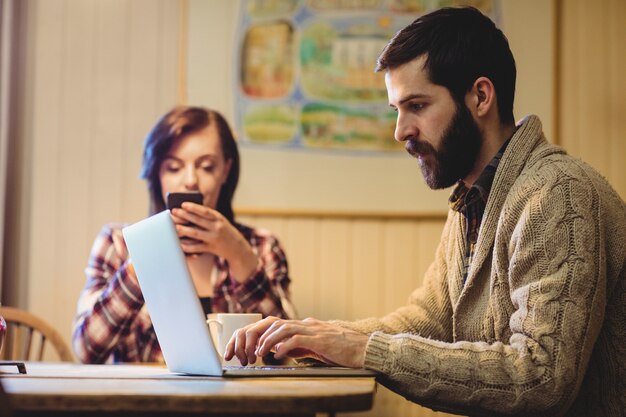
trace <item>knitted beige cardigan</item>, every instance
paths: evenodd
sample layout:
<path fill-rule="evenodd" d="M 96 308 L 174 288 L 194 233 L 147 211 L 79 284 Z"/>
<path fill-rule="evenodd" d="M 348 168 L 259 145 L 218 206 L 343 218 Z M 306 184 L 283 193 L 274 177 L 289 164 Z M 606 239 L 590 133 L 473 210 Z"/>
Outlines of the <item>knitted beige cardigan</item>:
<path fill-rule="evenodd" d="M 438 410 L 477 416 L 517 415 L 522 416 L 625 416 L 626 409 L 626 206 L 604 178 L 586 164 L 545 141 L 538 117 L 529 115 L 520 125 L 507 147 L 496 173 L 484 216 L 474 259 L 470 267 L 466 285 L 462 284 L 464 248 L 464 218 L 458 213 L 450 210 L 434 261 L 426 273 L 423 285 L 411 295 L 407 305 L 382 318 L 336 323 L 371 335 L 366 350 L 365 367 L 381 372 L 379 382 L 410 400 Z"/>

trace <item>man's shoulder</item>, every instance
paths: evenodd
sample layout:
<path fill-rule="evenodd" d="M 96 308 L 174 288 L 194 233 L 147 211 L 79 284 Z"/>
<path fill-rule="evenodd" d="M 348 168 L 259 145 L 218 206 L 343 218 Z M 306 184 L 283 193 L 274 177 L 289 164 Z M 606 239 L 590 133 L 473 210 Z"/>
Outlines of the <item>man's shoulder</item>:
<path fill-rule="evenodd" d="M 563 152 L 555 152 L 536 159 L 525 167 L 511 188 L 509 195 L 519 201 L 533 201 L 542 204 L 553 199 L 558 199 L 563 202 L 568 201 L 575 203 L 582 201 L 584 206 L 593 201 L 599 202 L 606 209 L 613 212 L 618 212 L 622 217 L 626 212 L 626 206 L 621 198 L 608 181 L 601 173 L 587 163 L 580 159 Z"/>
<path fill-rule="evenodd" d="M 522 171 L 517 182 L 531 182 L 542 188 L 553 186 L 574 181 L 582 185 L 594 188 L 605 188 L 613 190 L 607 180 L 594 168 L 579 158 L 570 155 L 564 152 L 554 152 L 532 160 L 526 166 Z"/>

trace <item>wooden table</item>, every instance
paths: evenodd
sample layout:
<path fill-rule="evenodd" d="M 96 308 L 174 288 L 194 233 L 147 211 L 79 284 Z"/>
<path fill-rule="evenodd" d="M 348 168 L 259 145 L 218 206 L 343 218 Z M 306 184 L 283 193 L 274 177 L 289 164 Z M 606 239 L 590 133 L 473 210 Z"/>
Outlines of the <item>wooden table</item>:
<path fill-rule="evenodd" d="M 364 411 L 371 408 L 376 387 L 374 377 L 224 378 L 188 376 L 170 373 L 165 367 L 141 365 L 87 365 L 67 363 L 48 363 L 26 362 L 27 375 L 18 374 L 17 369 L 0 369 L 0 381 L 8 396 L 16 416 L 74 416 L 86 414 L 90 416 L 111 416 L 134 415 L 146 416 L 181 415 L 227 415 L 231 416 L 280 415 L 314 416 L 316 412 Z"/>

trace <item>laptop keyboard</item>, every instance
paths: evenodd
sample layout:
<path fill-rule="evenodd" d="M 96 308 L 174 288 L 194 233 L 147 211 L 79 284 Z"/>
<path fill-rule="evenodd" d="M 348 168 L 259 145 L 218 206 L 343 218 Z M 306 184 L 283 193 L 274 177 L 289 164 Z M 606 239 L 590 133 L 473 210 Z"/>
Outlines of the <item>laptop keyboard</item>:
<path fill-rule="evenodd" d="M 222 367 L 225 370 L 238 370 L 242 369 L 253 370 L 262 370 L 266 371 L 279 370 L 283 371 L 284 370 L 296 370 L 302 367 L 287 366 L 275 365 L 263 365 L 257 366 L 253 365 L 245 366 L 230 365 L 226 365 Z"/>

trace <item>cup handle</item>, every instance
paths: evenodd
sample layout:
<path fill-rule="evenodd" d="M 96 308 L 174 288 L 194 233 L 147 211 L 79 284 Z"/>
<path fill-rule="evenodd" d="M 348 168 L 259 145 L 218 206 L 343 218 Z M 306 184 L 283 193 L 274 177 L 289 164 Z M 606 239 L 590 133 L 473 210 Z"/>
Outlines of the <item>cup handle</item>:
<path fill-rule="evenodd" d="M 223 324 L 221 322 L 216 319 L 207 319 L 206 321 L 207 325 L 212 323 L 216 323 L 220 329 L 220 331 L 222 330 L 223 326 Z"/>

